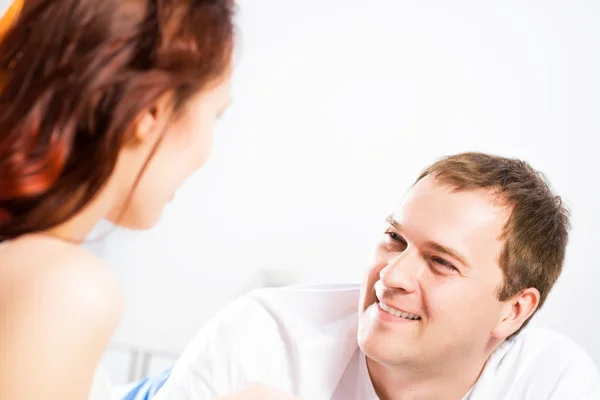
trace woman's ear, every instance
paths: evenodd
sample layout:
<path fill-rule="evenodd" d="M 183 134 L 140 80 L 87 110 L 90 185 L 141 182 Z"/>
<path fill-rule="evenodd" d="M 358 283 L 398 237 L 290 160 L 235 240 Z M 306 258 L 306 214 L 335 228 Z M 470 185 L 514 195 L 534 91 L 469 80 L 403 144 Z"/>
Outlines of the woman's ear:
<path fill-rule="evenodd" d="M 135 137 L 137 141 L 142 142 L 146 140 L 152 133 L 156 129 L 158 118 L 157 119 L 158 112 L 156 106 L 150 107 L 150 109 L 143 111 L 141 115 L 138 119 L 135 126 Z"/>
<path fill-rule="evenodd" d="M 154 136 L 153 134 L 163 128 L 162 124 L 166 121 L 166 117 L 169 111 L 168 96 L 163 96 L 153 105 L 146 110 L 143 111 L 137 120 L 135 127 L 134 137 L 136 138 L 138 142 L 143 142 L 149 138 Z"/>

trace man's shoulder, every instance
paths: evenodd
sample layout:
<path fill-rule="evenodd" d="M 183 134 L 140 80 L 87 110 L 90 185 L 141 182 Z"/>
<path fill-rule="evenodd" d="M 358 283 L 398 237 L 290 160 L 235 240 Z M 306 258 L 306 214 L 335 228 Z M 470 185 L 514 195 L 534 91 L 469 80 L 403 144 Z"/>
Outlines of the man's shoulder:
<path fill-rule="evenodd" d="M 323 327 L 340 333 L 357 324 L 357 311 L 360 288 L 356 285 L 304 285 L 275 288 L 263 288 L 255 290 L 235 300 L 221 311 L 207 324 L 207 328 L 220 331 L 227 336 L 237 336 L 239 332 L 244 332 L 244 337 L 249 338 L 255 334 L 261 337 L 288 335 L 298 336 L 304 332 L 319 332 Z"/>
<path fill-rule="evenodd" d="M 219 343 L 243 347 L 250 342 L 257 351 L 262 345 L 271 348 L 283 340 L 288 344 L 304 334 L 319 333 L 326 327 L 328 334 L 342 335 L 356 327 L 358 300 L 360 289 L 358 285 L 304 285 L 276 288 L 263 288 L 252 291 L 233 301 L 209 320 L 199 333 L 194 342 L 210 343 L 217 339 Z"/>
<path fill-rule="evenodd" d="M 564 334 L 558 332 L 547 328 L 537 327 L 529 327 L 513 339 L 506 342 L 501 346 L 506 347 L 505 353 L 511 353 L 521 360 L 536 361 L 536 363 L 542 363 L 546 361 L 558 362 L 562 365 L 587 370 L 591 370 L 598 373 L 597 367 L 583 348 L 573 340 Z"/>
<path fill-rule="evenodd" d="M 274 316 L 289 316 L 302 323 L 315 324 L 328 324 L 351 317 L 355 317 L 357 314 L 360 286 L 349 284 L 330 284 L 328 285 L 301 285 L 276 288 L 265 288 L 256 290 L 241 298 L 237 303 L 237 307 L 260 307 Z"/>
<path fill-rule="evenodd" d="M 565 335 L 546 328 L 534 327 L 528 327 L 516 337 L 505 342 L 492 354 L 481 377 L 479 386 L 505 390 L 507 396 L 521 396 L 525 393 L 536 393 L 540 399 L 559 399 L 563 398 L 582 399 L 587 399 L 586 394 L 591 391 L 600 384 L 600 374 L 596 365 L 583 348 Z"/>
<path fill-rule="evenodd" d="M 321 376 L 317 376 L 315 380 L 327 378 L 338 369 L 343 369 L 357 347 L 356 340 L 357 314 L 359 287 L 352 285 L 329 285 L 325 286 L 299 286 L 280 288 L 264 288 L 253 291 L 237 299 L 215 315 L 198 333 L 179 359 L 164 392 L 184 392 L 190 381 L 195 382 L 196 390 L 204 390 L 214 394 L 223 395 L 242 388 L 250 382 L 264 382 L 283 391 L 292 391 L 301 387 L 300 378 L 315 375 L 315 371 L 328 370 Z M 313 365 L 317 356 L 321 359 L 319 365 Z M 320 387 L 328 386 L 323 383 Z"/>

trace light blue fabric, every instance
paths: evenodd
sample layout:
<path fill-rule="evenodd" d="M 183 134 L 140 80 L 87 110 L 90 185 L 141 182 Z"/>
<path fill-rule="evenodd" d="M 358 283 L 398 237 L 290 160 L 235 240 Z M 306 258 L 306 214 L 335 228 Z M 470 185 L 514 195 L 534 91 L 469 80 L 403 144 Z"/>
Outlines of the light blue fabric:
<path fill-rule="evenodd" d="M 152 399 L 157 392 L 164 384 L 169 377 L 171 372 L 172 367 L 165 371 L 159 376 L 155 378 L 146 378 L 142 380 L 131 389 L 121 400 L 148 400 Z"/>

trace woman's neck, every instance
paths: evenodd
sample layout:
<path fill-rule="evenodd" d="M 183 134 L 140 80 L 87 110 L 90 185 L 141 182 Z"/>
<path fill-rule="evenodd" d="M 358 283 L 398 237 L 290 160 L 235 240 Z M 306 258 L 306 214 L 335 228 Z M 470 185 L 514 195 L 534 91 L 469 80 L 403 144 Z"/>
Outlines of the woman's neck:
<path fill-rule="evenodd" d="M 67 221 L 48 230 L 42 233 L 76 244 L 82 244 L 97 224 L 109 214 L 112 208 L 113 202 L 108 192 L 104 191 L 94 200 L 81 211 Z"/>

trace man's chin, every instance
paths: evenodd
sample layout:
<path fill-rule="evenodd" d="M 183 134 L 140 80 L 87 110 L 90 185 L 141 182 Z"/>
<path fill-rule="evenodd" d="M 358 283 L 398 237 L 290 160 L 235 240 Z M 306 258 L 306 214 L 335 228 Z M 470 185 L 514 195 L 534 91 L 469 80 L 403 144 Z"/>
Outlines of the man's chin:
<path fill-rule="evenodd" d="M 417 363 L 419 359 L 418 355 L 411 346 L 398 346 L 398 340 L 384 335 L 380 336 L 374 335 L 358 338 L 358 346 L 368 359 L 385 366 L 392 367 L 402 365 L 408 365 Z"/>

